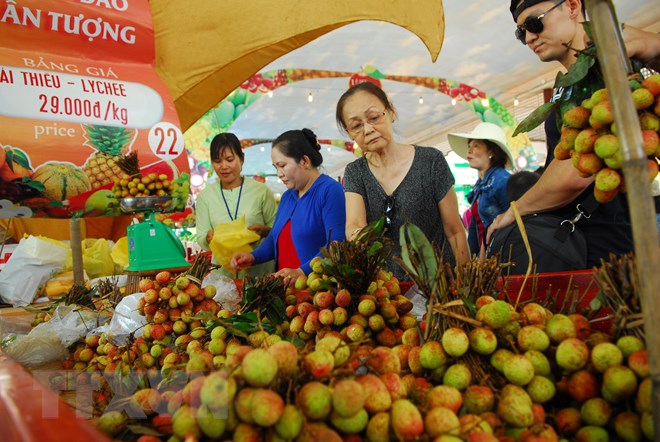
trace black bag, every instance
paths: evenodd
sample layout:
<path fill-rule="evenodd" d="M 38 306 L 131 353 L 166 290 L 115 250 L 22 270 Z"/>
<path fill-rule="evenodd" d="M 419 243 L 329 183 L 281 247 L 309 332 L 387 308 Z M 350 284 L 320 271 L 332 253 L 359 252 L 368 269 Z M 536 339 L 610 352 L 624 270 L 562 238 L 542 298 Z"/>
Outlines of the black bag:
<path fill-rule="evenodd" d="M 579 270 L 587 268 L 587 243 L 584 235 L 575 224 L 556 215 L 548 213 L 541 213 L 522 217 L 533 257 L 533 263 L 536 267 L 531 270 L 535 272 L 553 272 Z M 526 274 L 529 258 L 520 231 L 515 221 L 511 225 L 495 231 L 487 248 L 487 256 L 491 257 L 499 253 L 501 262 L 511 262 L 516 264 L 509 269 L 509 274 Z"/>

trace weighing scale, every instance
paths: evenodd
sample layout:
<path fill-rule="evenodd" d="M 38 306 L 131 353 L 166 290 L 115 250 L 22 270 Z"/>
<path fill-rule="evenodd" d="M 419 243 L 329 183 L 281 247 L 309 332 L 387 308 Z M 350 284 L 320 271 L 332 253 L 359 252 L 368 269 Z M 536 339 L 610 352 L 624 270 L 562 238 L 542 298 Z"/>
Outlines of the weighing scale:
<path fill-rule="evenodd" d="M 127 232 L 129 264 L 126 270 L 130 272 L 136 272 L 186 267 L 191 266 L 185 259 L 186 253 L 181 241 L 169 227 L 162 223 L 155 220 L 155 212 L 163 212 L 171 209 L 176 203 L 175 198 L 168 196 L 147 196 L 145 197 L 120 198 L 120 206 L 123 212 L 131 214 L 144 213 L 144 218 L 142 222 L 128 226 Z"/>

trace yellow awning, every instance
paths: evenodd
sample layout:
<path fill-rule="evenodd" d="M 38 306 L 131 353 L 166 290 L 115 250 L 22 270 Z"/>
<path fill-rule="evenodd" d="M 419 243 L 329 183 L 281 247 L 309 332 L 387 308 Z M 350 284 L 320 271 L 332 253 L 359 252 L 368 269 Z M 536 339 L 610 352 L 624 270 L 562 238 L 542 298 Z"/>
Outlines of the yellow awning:
<path fill-rule="evenodd" d="M 358 2 L 339 0 L 251 0 L 216 1 L 202 0 L 170 1 L 149 0 L 154 22 L 156 53 L 156 70 L 167 85 L 174 101 L 184 131 L 206 112 L 250 76 L 277 58 L 339 27 L 361 20 L 379 20 L 398 25 L 417 35 L 429 50 L 432 61 L 436 60 L 442 45 L 444 34 L 444 14 L 441 0 L 417 0 L 410 2 L 395 0 L 363 0 Z M 370 35 L 364 35 L 365 42 Z"/>

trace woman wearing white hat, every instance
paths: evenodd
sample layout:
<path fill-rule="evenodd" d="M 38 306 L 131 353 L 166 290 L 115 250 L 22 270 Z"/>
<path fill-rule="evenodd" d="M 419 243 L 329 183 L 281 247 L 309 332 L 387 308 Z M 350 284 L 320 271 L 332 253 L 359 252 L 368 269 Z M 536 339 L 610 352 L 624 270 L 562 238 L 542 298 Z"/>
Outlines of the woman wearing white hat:
<path fill-rule="evenodd" d="M 477 170 L 479 178 L 471 192 L 467 196 L 468 201 L 471 205 L 470 210 L 472 217 L 468 230 L 468 243 L 471 254 L 479 254 L 488 228 L 497 215 L 507 210 L 509 206 L 509 201 L 506 195 L 506 184 L 511 174 L 504 168 L 513 169 L 513 160 L 507 146 L 506 136 L 502 128 L 492 123 L 482 122 L 470 133 L 460 133 L 448 134 L 448 140 L 451 147 L 458 155 L 468 161 L 470 167 Z"/>

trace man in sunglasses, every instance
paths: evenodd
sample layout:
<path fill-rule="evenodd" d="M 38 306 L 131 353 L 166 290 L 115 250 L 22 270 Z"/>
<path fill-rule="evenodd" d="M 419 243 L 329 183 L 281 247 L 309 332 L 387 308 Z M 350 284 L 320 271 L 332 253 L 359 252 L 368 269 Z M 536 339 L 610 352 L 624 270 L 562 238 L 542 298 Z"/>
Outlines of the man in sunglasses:
<path fill-rule="evenodd" d="M 544 173 L 539 181 L 516 202 L 521 216 L 542 212 L 551 212 L 568 219 L 574 218 L 577 213 L 577 207 L 587 205 L 594 209 L 581 219 L 577 225 L 585 235 L 588 247 L 587 268 L 600 264 L 600 258 L 608 259 L 609 252 L 620 254 L 633 250 L 632 232 L 627 212 L 622 204 L 625 197 L 618 196 L 607 204 L 592 204 L 589 198 L 593 193 L 593 178 L 581 178 L 570 161 L 554 161 L 554 149 L 560 137 L 553 112 L 545 124 L 548 153 Z M 510 11 L 516 24 L 515 36 L 521 43 L 526 45 L 544 62 L 558 61 L 566 70 L 577 60 L 577 50 L 585 49 L 589 41 L 582 22 L 586 21 L 582 0 L 511 0 Z M 660 36 L 627 26 L 625 26 L 624 37 L 629 56 L 639 59 L 654 69 L 660 64 Z M 515 219 L 511 208 L 494 220 L 489 229 L 488 242 L 494 231 L 510 225 Z M 560 97 L 563 91 L 555 90 L 554 99 Z"/>

